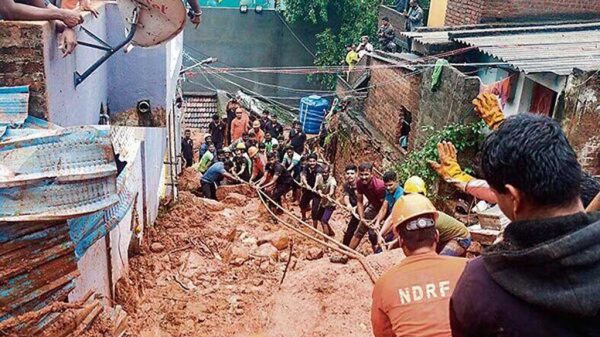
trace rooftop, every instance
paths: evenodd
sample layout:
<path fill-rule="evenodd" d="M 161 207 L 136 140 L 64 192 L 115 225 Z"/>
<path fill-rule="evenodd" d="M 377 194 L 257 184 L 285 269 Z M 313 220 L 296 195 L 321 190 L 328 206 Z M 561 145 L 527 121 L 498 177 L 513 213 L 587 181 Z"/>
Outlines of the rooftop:
<path fill-rule="evenodd" d="M 208 130 L 208 126 L 212 119 L 211 120 L 212 115 L 218 112 L 217 103 L 217 93 L 184 93 L 184 113 L 183 124 L 186 128 L 190 128 Z"/>
<path fill-rule="evenodd" d="M 587 71 L 600 69 L 600 22 L 579 22 L 577 23 L 560 23 L 532 26 L 516 26 L 491 27 L 487 25 L 451 28 L 441 30 L 410 32 L 403 33 L 403 37 L 413 41 L 412 50 L 423 54 L 436 53 L 459 48 L 461 44 L 478 48 L 480 52 L 496 58 L 526 73 L 535 73 L 548 72 L 560 75 L 568 75 L 575 68 Z"/>
<path fill-rule="evenodd" d="M 589 23 L 557 26 L 548 26 L 479 30 L 464 32 L 453 32 L 448 34 L 451 40 L 470 46 L 477 47 L 481 52 L 505 62 L 526 73 L 532 73 L 549 72 L 558 75 L 570 75 L 574 68 L 589 71 L 600 69 L 600 23 Z"/>

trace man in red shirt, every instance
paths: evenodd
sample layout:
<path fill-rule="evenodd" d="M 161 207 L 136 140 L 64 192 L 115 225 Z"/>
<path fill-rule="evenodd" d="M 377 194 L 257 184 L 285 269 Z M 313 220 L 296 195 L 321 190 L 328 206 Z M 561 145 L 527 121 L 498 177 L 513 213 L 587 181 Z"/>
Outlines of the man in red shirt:
<path fill-rule="evenodd" d="M 392 211 L 391 220 L 406 258 L 388 271 L 376 282 L 373 292 L 371 317 L 374 337 L 392 337 L 396 336 L 415 337 L 446 337 L 451 336 L 449 317 L 449 301 L 457 282 L 465 267 L 467 260 L 463 258 L 436 255 L 436 247 L 439 237 L 435 224 L 438 214 L 434 206 L 425 196 L 418 194 L 409 194 L 402 197 L 396 202 Z"/>
<path fill-rule="evenodd" d="M 231 126 L 231 141 L 233 142 L 241 138 L 243 134 L 248 131 L 249 118 L 245 112 L 243 108 L 238 108 L 235 113 L 237 117 L 232 121 Z"/>
<path fill-rule="evenodd" d="M 373 165 L 370 163 L 363 163 L 359 165 L 359 178 L 356 183 L 357 213 L 360 223 L 350 243 L 350 248 L 355 249 L 360 243 L 364 235 L 368 233 L 374 252 L 379 250 L 376 230 L 368 227 L 367 224 L 377 216 L 382 206 L 386 191 L 385 184 L 381 179 L 373 176 Z M 366 197 L 368 203 L 365 206 L 364 197 Z"/>

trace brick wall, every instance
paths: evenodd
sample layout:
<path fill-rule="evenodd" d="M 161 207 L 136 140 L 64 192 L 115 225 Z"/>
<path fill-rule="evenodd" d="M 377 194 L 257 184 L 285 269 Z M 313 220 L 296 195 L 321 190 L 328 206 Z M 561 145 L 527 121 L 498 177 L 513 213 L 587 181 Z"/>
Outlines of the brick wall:
<path fill-rule="evenodd" d="M 544 20 L 549 19 L 556 20 L 579 17 L 584 18 L 600 17 L 600 1 L 578 0 L 450 0 L 448 4 L 446 19 L 446 25 L 453 25 L 476 24 L 482 22 L 505 21 L 516 21 L 528 19 Z"/>
<path fill-rule="evenodd" d="M 484 0 L 449 0 L 446 13 L 446 17 L 445 22 L 446 26 L 474 24 L 480 23 L 483 7 Z"/>
<path fill-rule="evenodd" d="M 51 33 L 51 26 L 47 23 L 20 22 L 0 21 L 0 56 L 0 86 L 8 86 L 29 85 L 31 93 L 30 98 L 30 114 L 35 116 L 44 118 L 47 104 L 46 90 L 46 78 L 44 66 L 44 47 L 45 36 Z"/>
<path fill-rule="evenodd" d="M 419 108 L 421 75 L 411 70 L 399 67 L 393 68 L 376 68 L 371 70 L 371 78 L 369 82 L 370 89 L 365 104 L 364 114 L 367 120 L 382 133 L 385 138 L 390 142 L 394 144 L 398 144 L 399 134 L 399 125 L 401 107 L 404 106 L 413 116 L 418 114 Z M 374 58 L 371 62 L 373 66 L 382 65 L 388 65 L 390 64 Z"/>
<path fill-rule="evenodd" d="M 421 127 L 426 126 L 432 126 L 436 129 L 448 124 L 460 122 L 465 123 L 477 121 L 478 119 L 473 109 L 472 100 L 479 94 L 480 86 L 480 80 L 474 76 L 467 76 L 455 68 L 447 65 L 442 71 L 440 83 L 436 91 L 431 91 L 433 68 L 431 67 L 424 71 L 420 92 L 419 113 L 413 119 L 413 130 L 417 130 Z M 417 134 L 415 141 L 417 144 L 424 139 L 423 134 Z"/>
<path fill-rule="evenodd" d="M 584 73 L 579 73 L 570 77 L 565 92 L 565 100 L 564 117 L 562 123 L 563 128 L 571 144 L 578 154 L 580 162 L 585 170 L 594 175 L 600 175 L 600 135 L 598 127 L 600 124 L 600 75 L 595 73 L 588 74 Z"/>

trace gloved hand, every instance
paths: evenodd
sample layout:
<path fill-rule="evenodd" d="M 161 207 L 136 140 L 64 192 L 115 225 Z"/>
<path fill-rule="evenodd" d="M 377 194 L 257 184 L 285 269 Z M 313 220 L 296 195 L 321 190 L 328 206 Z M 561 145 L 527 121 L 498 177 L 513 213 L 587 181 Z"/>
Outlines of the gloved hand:
<path fill-rule="evenodd" d="M 455 146 L 450 142 L 442 142 L 437 144 L 439 163 L 434 161 L 429 161 L 430 166 L 447 182 L 460 182 L 467 183 L 475 179 L 475 178 L 462 171 L 457 161 L 457 152 Z"/>
<path fill-rule="evenodd" d="M 505 117 L 500 106 L 498 102 L 498 96 L 493 94 L 485 93 L 478 95 L 472 102 L 478 114 L 489 127 L 493 130 L 497 129 L 500 124 L 505 120 Z"/>

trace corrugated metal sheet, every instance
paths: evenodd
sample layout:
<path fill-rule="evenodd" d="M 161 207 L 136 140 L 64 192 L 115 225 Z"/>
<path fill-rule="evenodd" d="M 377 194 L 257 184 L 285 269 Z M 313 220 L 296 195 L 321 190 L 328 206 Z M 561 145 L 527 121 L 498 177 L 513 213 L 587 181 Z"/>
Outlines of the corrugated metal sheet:
<path fill-rule="evenodd" d="M 70 229 L 69 232 L 71 238 L 75 244 L 75 255 L 79 260 L 91 246 L 98 240 L 106 235 L 120 223 L 132 205 L 139 188 L 142 184 L 140 175 L 141 169 L 141 161 L 136 162 L 137 153 L 140 149 L 139 132 L 139 128 L 123 127 L 113 127 L 111 130 L 111 138 L 115 148 L 115 152 L 120 153 L 120 159 L 128 163 L 117 179 L 118 202 L 111 207 L 88 215 L 73 219 L 68 220 Z"/>
<path fill-rule="evenodd" d="M 527 73 L 549 72 L 559 75 L 570 75 L 575 67 L 585 71 L 591 71 L 600 69 L 600 24 L 594 23 L 592 24 L 584 24 L 519 28 L 493 29 L 449 33 L 450 39 L 467 45 L 477 47 L 481 52 L 497 58 L 512 65 L 516 68 Z"/>
<path fill-rule="evenodd" d="M 112 205 L 118 201 L 116 194 L 116 166 L 114 162 L 114 156 L 108 130 L 102 130 L 92 127 L 75 127 L 63 129 L 42 130 L 19 138 L 15 137 L 0 141 L 0 221 L 22 221 L 67 219 L 75 216 L 94 212 Z"/>
<path fill-rule="evenodd" d="M 208 93 L 206 94 L 198 93 L 200 94 L 192 94 L 186 93 L 184 96 L 184 112 L 183 125 L 187 128 L 199 129 L 203 132 L 208 132 L 208 126 L 211 121 L 212 115 L 218 112 L 217 103 L 217 95 Z"/>
<path fill-rule="evenodd" d="M 10 125 L 17 124 L 22 124 L 28 116 L 29 86 L 18 86 L 16 87 L 0 87 L 0 124 Z"/>
<path fill-rule="evenodd" d="M 74 245 L 69 239 L 67 223 L 63 221 L 55 222 L 48 221 L 32 223 L 16 222 L 0 222 L 0 321 L 33 310 L 39 310 L 54 301 L 64 299 L 74 286 L 74 280 L 78 275 L 76 260 L 73 253 Z"/>

